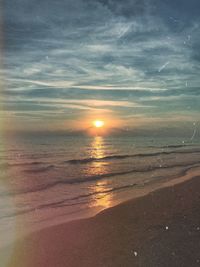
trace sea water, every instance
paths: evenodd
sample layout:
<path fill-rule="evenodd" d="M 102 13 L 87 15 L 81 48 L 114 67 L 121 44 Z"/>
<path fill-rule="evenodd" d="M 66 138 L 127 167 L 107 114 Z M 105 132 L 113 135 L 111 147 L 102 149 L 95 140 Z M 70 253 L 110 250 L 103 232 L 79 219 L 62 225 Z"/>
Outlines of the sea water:
<path fill-rule="evenodd" d="M 180 178 L 187 172 L 199 166 L 200 146 L 199 140 L 187 141 L 180 138 L 164 138 L 114 137 L 107 137 L 97 136 L 91 137 L 69 136 L 55 137 L 44 137 L 33 137 L 13 138 L 0 147 L 1 151 L 1 161 L 0 165 L 1 171 L 0 198 L 0 233 L 2 237 L 12 239 L 16 232 L 23 232 L 25 227 L 30 230 L 36 230 L 56 224 L 80 218 L 94 215 L 102 210 L 113 206 L 128 199 L 133 198 L 150 185 L 163 182 L 167 179 Z"/>

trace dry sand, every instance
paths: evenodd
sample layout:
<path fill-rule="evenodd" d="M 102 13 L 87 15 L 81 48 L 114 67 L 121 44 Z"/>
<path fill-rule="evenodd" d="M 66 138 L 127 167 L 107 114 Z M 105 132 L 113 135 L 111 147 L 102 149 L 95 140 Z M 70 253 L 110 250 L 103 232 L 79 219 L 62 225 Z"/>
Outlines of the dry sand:
<path fill-rule="evenodd" d="M 23 241 L 16 244 L 15 252 L 13 253 L 9 267 L 96 267 L 100 266 L 111 267 L 125 266 L 166 267 L 187 267 L 200 266 L 200 176 L 192 179 L 181 184 L 161 189 L 141 198 L 135 199 L 106 210 L 92 218 L 84 219 L 45 229 L 30 236 Z"/>

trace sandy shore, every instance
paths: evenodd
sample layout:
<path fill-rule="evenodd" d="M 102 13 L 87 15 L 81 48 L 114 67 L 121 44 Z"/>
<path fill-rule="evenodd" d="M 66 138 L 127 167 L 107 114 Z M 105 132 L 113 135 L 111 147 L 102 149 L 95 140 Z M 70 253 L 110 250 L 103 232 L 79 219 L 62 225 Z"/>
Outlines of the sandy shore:
<path fill-rule="evenodd" d="M 32 235 L 22 242 L 17 243 L 9 265 L 9 267 L 87 267 L 101 266 L 110 267 L 124 266 L 167 267 L 171 266 L 183 267 L 200 266 L 200 176 L 183 183 L 156 191 L 146 196 L 126 202 L 117 206 L 104 211 L 92 218 L 72 222 L 42 230 Z"/>

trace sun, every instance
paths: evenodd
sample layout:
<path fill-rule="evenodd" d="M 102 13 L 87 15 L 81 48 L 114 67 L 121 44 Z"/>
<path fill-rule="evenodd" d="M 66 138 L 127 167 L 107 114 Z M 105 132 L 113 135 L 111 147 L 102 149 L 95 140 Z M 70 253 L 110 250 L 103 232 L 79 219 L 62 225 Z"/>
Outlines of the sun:
<path fill-rule="evenodd" d="M 100 128 L 104 126 L 105 122 L 104 124 L 104 121 L 100 120 L 95 120 L 93 123 L 96 128 Z"/>

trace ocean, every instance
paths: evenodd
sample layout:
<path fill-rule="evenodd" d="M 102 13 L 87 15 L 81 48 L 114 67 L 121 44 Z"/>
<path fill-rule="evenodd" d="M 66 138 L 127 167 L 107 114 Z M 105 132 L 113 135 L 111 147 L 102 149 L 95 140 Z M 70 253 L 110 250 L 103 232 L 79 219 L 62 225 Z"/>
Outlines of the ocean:
<path fill-rule="evenodd" d="M 181 178 L 187 173 L 200 166 L 200 140 L 184 140 L 180 138 L 171 138 L 107 137 L 96 136 L 92 137 L 58 137 L 54 136 L 48 137 L 39 137 L 11 139 L 5 146 L 5 142 L 0 145 L 1 154 L 0 207 L 0 234 L 4 243 L 11 242 L 20 233 L 34 231 L 48 226 L 94 215 L 103 210 L 125 201 L 141 195 L 146 191 L 151 190 L 152 186 L 159 185 L 171 179 Z"/>

